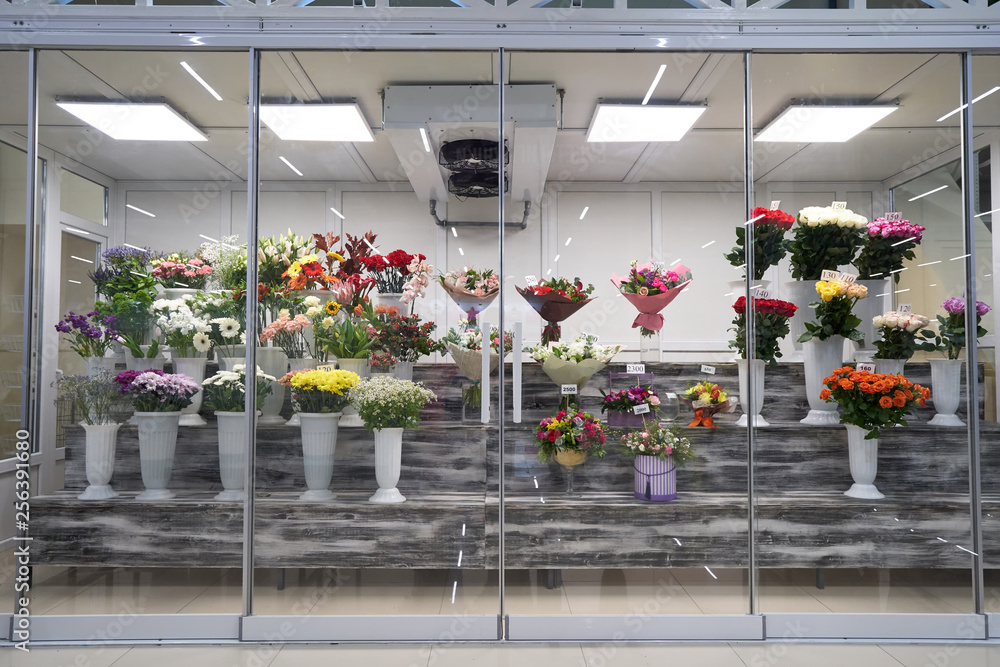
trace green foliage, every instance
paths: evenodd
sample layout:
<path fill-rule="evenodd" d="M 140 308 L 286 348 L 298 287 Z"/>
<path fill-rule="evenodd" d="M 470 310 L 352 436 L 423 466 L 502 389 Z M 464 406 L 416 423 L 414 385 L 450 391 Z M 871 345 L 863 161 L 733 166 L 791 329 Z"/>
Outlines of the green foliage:
<path fill-rule="evenodd" d="M 790 253 L 791 272 L 794 280 L 820 280 L 823 269 L 851 265 L 864 237 L 857 228 L 831 224 L 809 227 L 800 223 L 793 228 L 792 238 L 784 240 L 785 249 Z"/>
<path fill-rule="evenodd" d="M 754 227 L 754 250 L 753 265 L 754 271 L 753 280 L 758 281 L 763 279 L 765 272 L 771 267 L 777 265 L 787 252 L 787 245 L 784 239 L 785 230 L 776 225 L 761 225 Z M 733 266 L 741 267 L 745 262 L 746 226 L 742 225 L 736 228 L 737 245 L 724 256 Z"/>

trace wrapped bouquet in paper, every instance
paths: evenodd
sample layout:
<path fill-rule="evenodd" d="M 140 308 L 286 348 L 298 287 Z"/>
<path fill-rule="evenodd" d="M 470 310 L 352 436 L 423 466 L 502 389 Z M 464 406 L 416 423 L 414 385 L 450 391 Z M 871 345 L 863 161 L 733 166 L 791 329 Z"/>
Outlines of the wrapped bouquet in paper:
<path fill-rule="evenodd" d="M 452 299 L 466 314 L 470 325 L 475 325 L 479 314 L 487 308 L 499 294 L 500 284 L 499 278 L 492 269 L 479 270 L 466 266 L 460 271 L 451 271 L 439 277 L 438 280 L 444 290 Z"/>
<path fill-rule="evenodd" d="M 724 389 L 719 385 L 707 380 L 688 388 L 681 397 L 681 401 L 690 407 L 694 412 L 695 417 L 687 426 L 692 427 L 702 426 L 707 427 L 715 427 L 713 418 L 716 413 L 731 411 L 730 401 Z"/>
<path fill-rule="evenodd" d="M 622 277 L 612 274 L 611 281 L 619 291 L 639 312 L 632 324 L 632 328 L 640 328 L 642 336 L 650 336 L 663 328 L 664 317 L 658 313 L 671 303 L 692 280 L 691 270 L 681 264 L 674 269 L 666 270 L 650 263 L 640 264 L 633 260 L 628 276 Z"/>
<path fill-rule="evenodd" d="M 592 283 L 585 287 L 578 277 L 571 282 L 561 278 L 556 278 L 546 281 L 542 281 L 524 288 L 516 287 L 518 292 L 547 323 L 542 332 L 542 344 L 560 341 L 561 331 L 559 323 L 570 317 L 593 299 L 589 296 L 594 290 Z"/>
<path fill-rule="evenodd" d="M 460 321 L 458 329 L 452 328 L 441 341 L 452 356 L 461 372 L 472 384 L 463 391 L 463 401 L 465 405 L 474 406 L 480 404 L 481 397 L 482 363 L 482 333 L 480 328 L 465 321 Z M 489 370 L 490 374 L 496 371 L 500 362 L 512 350 L 513 336 L 511 332 L 504 332 L 502 351 L 499 328 L 493 327 L 490 336 Z"/>
<path fill-rule="evenodd" d="M 603 346 L 596 343 L 593 336 L 582 335 L 570 342 L 539 343 L 527 349 L 534 359 L 540 363 L 544 372 L 558 386 L 570 384 L 577 385 L 577 394 L 594 374 L 600 371 L 624 347 L 620 345 Z"/>

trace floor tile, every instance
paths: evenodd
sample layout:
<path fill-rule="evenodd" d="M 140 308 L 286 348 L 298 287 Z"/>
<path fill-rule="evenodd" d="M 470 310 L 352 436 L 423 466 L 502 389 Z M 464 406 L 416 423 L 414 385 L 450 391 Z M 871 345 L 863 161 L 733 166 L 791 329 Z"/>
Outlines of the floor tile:
<path fill-rule="evenodd" d="M 759 665 L 781 665 L 817 667 L 843 667 L 847 666 L 880 667 L 900 667 L 901 663 L 877 646 L 871 645 L 823 644 L 792 644 L 780 642 L 769 642 L 761 645 L 745 644 L 733 644 L 733 649 L 748 667 L 755 667 Z"/>
<path fill-rule="evenodd" d="M 745 667 L 743 662 L 731 647 L 724 645 L 651 645 L 617 646 L 610 644 L 606 645 L 583 646 L 583 651 L 588 667 L 662 667 L 666 665 L 679 665 L 703 667 Z"/>
<path fill-rule="evenodd" d="M 114 663 L 114 667 L 177 667 L 181 665 L 188 667 L 268 667 L 279 652 L 279 646 L 260 645 L 257 646 L 169 647 L 134 647 Z"/>
<path fill-rule="evenodd" d="M 564 575 L 564 589 L 572 614 L 671 614 L 700 615 L 702 611 L 681 585 L 665 571 L 658 572 L 638 570 L 605 570 L 602 579 L 578 581 Z"/>
<path fill-rule="evenodd" d="M 880 647 L 899 662 L 907 667 L 1000 667 L 1000 647 L 970 646 L 956 644 L 942 645 L 884 645 Z"/>
<path fill-rule="evenodd" d="M 334 664 L 340 667 L 427 667 L 432 646 L 423 645 L 364 646 L 340 645 L 336 646 L 284 646 L 268 667 L 329 667 Z"/>
<path fill-rule="evenodd" d="M 29 652 L 5 648 L 0 649 L 0 667 L 67 667 L 79 665 L 87 665 L 87 667 L 109 667 L 129 651 L 127 647 L 46 648 L 33 647 Z"/>

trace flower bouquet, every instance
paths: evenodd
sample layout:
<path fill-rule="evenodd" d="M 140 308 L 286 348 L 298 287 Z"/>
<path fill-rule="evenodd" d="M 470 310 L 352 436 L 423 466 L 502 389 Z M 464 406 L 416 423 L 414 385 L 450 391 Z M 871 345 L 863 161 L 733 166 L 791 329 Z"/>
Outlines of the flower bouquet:
<path fill-rule="evenodd" d="M 605 436 L 600 420 L 585 412 L 575 412 L 559 411 L 555 416 L 541 420 L 536 431 L 537 457 L 540 462 L 546 463 L 553 460 L 567 470 L 567 494 L 573 494 L 573 480 L 575 467 L 583 463 L 589 455 L 602 459 L 605 454 Z"/>
<path fill-rule="evenodd" d="M 611 281 L 619 291 L 639 312 L 633 323 L 631 328 L 640 328 L 641 336 L 648 337 L 661 330 L 664 322 L 663 316 L 659 314 L 692 280 L 691 270 L 681 264 L 675 269 L 667 270 L 654 266 L 650 263 L 639 265 L 633 260 L 628 276 L 624 278 L 612 274 Z"/>
<path fill-rule="evenodd" d="M 292 290 L 298 291 L 307 290 L 319 290 L 328 289 L 330 285 L 337 282 L 337 278 L 330 274 L 326 273 L 324 264 L 317 253 L 311 253 L 302 256 L 293 261 L 280 276 L 288 279 L 287 286 Z M 336 253 L 331 252 L 332 258 L 342 261 L 343 257 Z"/>
<path fill-rule="evenodd" d="M 693 410 L 695 417 L 687 426 L 692 427 L 702 426 L 709 427 L 715 427 L 713 419 L 714 414 L 725 411 L 730 411 L 730 403 L 726 393 L 720 385 L 706 380 L 689 387 L 679 399 Z"/>
<path fill-rule="evenodd" d="M 236 364 L 231 371 L 221 370 L 214 375 L 204 380 L 202 384 L 205 397 L 203 404 L 217 412 L 226 412 L 241 413 L 245 412 L 246 368 L 244 364 Z M 277 381 L 274 377 L 266 374 L 258 366 L 256 374 L 256 386 L 257 404 L 259 405 L 272 390 L 272 382 Z"/>
<path fill-rule="evenodd" d="M 757 207 L 752 210 L 754 248 L 753 265 L 754 272 L 753 281 L 761 281 L 769 268 L 777 265 L 787 252 L 784 240 L 785 232 L 791 229 L 795 222 L 795 217 L 780 210 Z M 746 224 L 736 228 L 737 244 L 725 257 L 734 267 L 745 267 Z"/>
<path fill-rule="evenodd" d="M 209 241 L 202 244 L 199 248 L 199 255 L 213 268 L 209 283 L 216 289 L 228 290 L 242 288 L 246 288 L 247 244 L 239 244 L 239 237 L 235 235 L 222 237 L 220 241 Z"/>
<path fill-rule="evenodd" d="M 868 291 L 865 286 L 843 281 L 821 281 L 815 283 L 816 291 L 821 300 L 810 304 L 814 308 L 818 322 L 805 324 L 806 332 L 798 339 L 801 343 L 815 338 L 822 341 L 838 335 L 857 342 L 863 340 L 863 334 L 856 328 L 861 320 L 851 312 L 855 304 L 867 296 Z"/>
<path fill-rule="evenodd" d="M 150 263 L 153 268 L 152 275 L 166 289 L 183 288 L 198 290 L 204 290 L 212 273 L 212 267 L 203 259 L 196 255 L 184 252 L 180 252 L 152 259 Z"/>
<path fill-rule="evenodd" d="M 542 369 L 556 385 L 575 384 L 579 393 L 590 378 L 604 367 L 625 346 L 617 345 L 603 346 L 595 343 L 593 336 L 581 335 L 569 343 L 561 342 L 539 343 L 527 349 L 535 361 L 542 363 Z"/>
<path fill-rule="evenodd" d="M 641 500 L 654 501 L 668 501 L 676 499 L 676 469 L 694 458 L 690 440 L 679 435 L 676 429 L 664 428 L 654 421 L 644 426 L 644 430 L 625 434 L 621 440 L 624 454 L 634 458 L 634 497 Z"/>
<path fill-rule="evenodd" d="M 292 398 L 297 412 L 313 414 L 326 414 L 339 413 L 350 404 L 349 391 L 360 382 L 360 377 L 354 372 L 343 370 L 307 370 L 289 372 L 278 382 L 292 389 Z"/>
<path fill-rule="evenodd" d="M 293 233 L 289 228 L 287 235 L 273 236 L 260 239 L 258 245 L 258 280 L 262 283 L 271 287 L 278 287 L 284 285 L 283 275 L 292 264 L 304 256 L 316 253 L 317 249 L 312 236 L 300 236 Z"/>
<path fill-rule="evenodd" d="M 184 358 L 193 358 L 207 353 L 211 348 L 211 340 L 209 334 L 212 330 L 210 322 L 203 317 L 195 314 L 185 299 L 161 299 L 154 302 L 151 310 L 157 317 L 156 323 L 162 332 L 167 346 L 171 349 L 173 357 Z"/>
<path fill-rule="evenodd" d="M 868 220 L 848 209 L 835 209 L 831 207 L 808 207 L 801 210 L 791 239 L 786 239 L 784 243 L 790 255 L 792 277 L 796 280 L 819 280 L 824 269 L 851 264 L 863 238 L 860 231 L 867 228 Z"/>
<path fill-rule="evenodd" d="M 464 320 L 460 320 L 458 329 L 452 328 L 440 341 L 453 358 L 463 376 L 470 380 L 471 384 L 463 389 L 463 406 L 480 406 L 482 393 L 481 385 L 482 375 L 482 333 L 479 327 Z M 501 361 L 512 350 L 513 336 L 511 332 L 504 332 L 502 350 L 499 329 L 493 326 L 490 335 L 489 370 L 490 375 L 496 371 Z"/>
<path fill-rule="evenodd" d="M 400 248 L 384 256 L 377 254 L 366 257 L 361 260 L 367 271 L 376 281 L 376 289 L 379 294 L 401 294 L 410 274 L 409 268 L 415 260 L 418 264 L 427 258 L 422 254 L 410 254 Z"/>
<path fill-rule="evenodd" d="M 964 427 L 965 423 L 956 414 L 960 403 L 962 367 L 965 363 L 959 358 L 966 344 L 966 329 L 969 324 L 966 318 L 964 299 L 950 298 L 943 302 L 942 306 L 948 314 L 944 316 L 938 315 L 939 331 L 934 340 L 934 348 L 945 354 L 945 358 L 930 358 L 931 380 L 935 395 L 934 404 L 936 414 L 928 424 L 935 426 Z M 976 338 L 984 336 L 987 332 L 981 325 L 982 317 L 992 310 L 985 302 L 977 301 L 975 314 Z"/>
<path fill-rule="evenodd" d="M 945 353 L 947 359 L 953 360 L 958 359 L 966 343 L 966 334 L 965 299 L 956 298 L 952 297 L 944 301 L 942 307 L 948 313 L 947 317 L 937 316 L 939 324 L 939 333 L 935 338 L 936 349 Z M 988 332 L 981 325 L 982 317 L 992 310 L 985 302 L 977 301 L 976 308 L 976 337 L 980 338 Z"/>
<path fill-rule="evenodd" d="M 601 413 L 608 413 L 607 424 L 611 427 L 634 427 L 641 426 L 648 420 L 656 421 L 656 413 L 660 404 L 660 400 L 657 393 L 650 385 L 634 387 L 606 393 L 602 390 L 603 400 L 601 408 Z"/>
<path fill-rule="evenodd" d="M 760 360 L 773 367 L 777 365 L 777 359 L 782 356 L 779 347 L 779 341 L 789 333 L 788 319 L 793 316 L 798 307 L 793 304 L 782 300 L 752 298 L 755 336 L 754 359 Z M 732 305 L 737 314 L 733 322 L 734 327 L 730 330 L 736 333 L 735 339 L 729 342 L 729 347 L 735 349 L 740 358 L 745 359 L 747 350 L 746 331 L 746 298 L 742 296 Z"/>
<path fill-rule="evenodd" d="M 78 315 L 71 311 L 54 327 L 59 332 L 69 335 L 71 349 L 83 358 L 103 358 L 115 342 L 119 340 L 119 335 L 115 327 L 117 319 L 114 315 L 103 315 L 97 311 L 93 311 L 84 315 Z"/>
<path fill-rule="evenodd" d="M 924 328 L 931 322 L 928 317 L 912 313 L 902 313 L 891 311 L 873 318 L 873 325 L 881 331 L 882 339 L 875 342 L 876 351 L 875 360 L 899 360 L 904 361 L 910 359 L 917 350 L 934 351 L 938 347 L 933 343 L 934 336 L 933 332 Z"/>
<path fill-rule="evenodd" d="M 561 334 L 559 323 L 572 315 L 593 299 L 589 296 L 595 288 L 591 283 L 585 287 L 578 277 L 571 282 L 561 278 L 554 278 L 523 288 L 515 288 L 546 322 L 542 332 L 541 343 L 559 342 Z"/>
<path fill-rule="evenodd" d="M 378 308 L 369 320 L 374 330 L 373 338 L 377 348 L 389 353 L 401 361 L 411 363 L 417 361 L 420 357 L 432 354 L 441 348 L 432 336 L 437 324 L 431 322 L 421 322 L 419 315 L 400 316 L 396 308 L 392 307 L 386 312 L 380 313 Z"/>
<path fill-rule="evenodd" d="M 304 333 L 304 329 L 312 326 L 312 321 L 305 315 L 300 313 L 292 317 L 290 312 L 286 309 L 279 311 L 279 317 L 266 326 L 260 334 L 260 342 L 264 343 L 272 341 L 280 347 L 289 359 L 301 359 L 306 357 L 310 352 L 309 342 Z M 316 297 L 307 297 L 314 300 L 318 304 Z"/>
<path fill-rule="evenodd" d="M 120 293 L 129 294 L 141 292 L 155 292 L 156 279 L 150 275 L 149 266 L 152 262 L 161 258 L 163 254 L 146 248 L 139 248 L 127 246 L 112 247 L 102 253 L 100 265 L 88 275 L 94 283 L 98 294 L 109 299 Z"/>
<path fill-rule="evenodd" d="M 922 241 L 922 234 L 925 229 L 922 225 L 912 224 L 906 220 L 891 221 L 881 217 L 867 224 L 867 233 L 863 238 L 861 250 L 854 264 L 859 272 L 859 278 L 865 280 L 894 276 L 894 281 L 898 283 L 904 260 L 914 260 L 914 248 Z"/>
<path fill-rule="evenodd" d="M 491 269 L 477 270 L 466 265 L 461 271 L 450 271 L 438 277 L 438 281 L 444 290 L 467 316 L 469 324 L 473 326 L 477 323 L 478 314 L 482 312 L 489 306 L 499 293 L 500 285 L 499 277 Z"/>
<path fill-rule="evenodd" d="M 881 428 L 906 425 L 905 416 L 916 406 L 924 407 L 930 395 L 929 390 L 911 382 L 901 375 L 889 374 L 876 374 L 846 366 L 834 369 L 831 375 L 823 379 L 824 387 L 819 395 L 822 400 L 839 404 L 843 411 L 839 422 L 847 426 L 848 436 L 850 469 L 854 483 L 844 495 L 864 499 L 880 499 L 885 497 L 873 486 L 877 472 L 878 440 Z"/>

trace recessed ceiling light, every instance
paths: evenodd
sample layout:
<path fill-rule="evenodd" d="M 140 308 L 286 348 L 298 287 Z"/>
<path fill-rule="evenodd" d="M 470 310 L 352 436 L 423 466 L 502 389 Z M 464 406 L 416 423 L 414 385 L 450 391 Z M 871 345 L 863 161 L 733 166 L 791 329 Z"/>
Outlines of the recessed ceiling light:
<path fill-rule="evenodd" d="M 286 104 L 282 105 L 264 104 L 260 106 L 260 116 L 263 123 L 282 140 L 297 141 L 373 142 L 374 137 L 357 104 Z"/>
<path fill-rule="evenodd" d="M 680 140 L 706 110 L 706 106 L 678 106 L 598 104 L 587 135 L 587 142 L 667 142 Z"/>
<path fill-rule="evenodd" d="M 844 142 L 850 139 L 898 109 L 897 105 L 830 106 L 808 105 L 791 105 L 757 135 L 755 141 L 770 142 L 813 143 L 822 142 Z"/>
<path fill-rule="evenodd" d="M 207 141 L 207 136 L 167 104 L 159 103 L 131 103 L 127 102 L 85 103 L 58 102 L 56 105 L 116 140 L 154 141 Z"/>
<path fill-rule="evenodd" d="M 223 101 L 223 98 L 199 75 L 186 61 L 181 61 L 180 63 L 183 68 L 201 85 L 218 101 Z"/>

